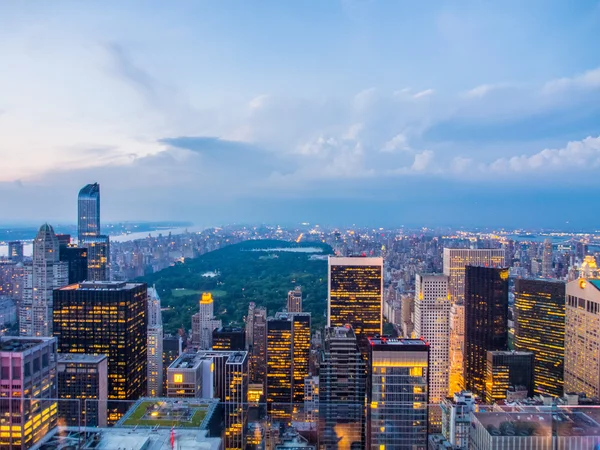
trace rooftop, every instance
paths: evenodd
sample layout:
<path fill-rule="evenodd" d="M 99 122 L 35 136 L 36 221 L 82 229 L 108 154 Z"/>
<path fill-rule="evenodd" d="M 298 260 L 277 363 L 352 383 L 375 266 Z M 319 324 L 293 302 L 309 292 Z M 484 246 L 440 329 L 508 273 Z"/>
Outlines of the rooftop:
<path fill-rule="evenodd" d="M 200 429 L 207 429 L 208 424 L 218 404 L 218 399 L 186 398 L 141 398 L 136 402 L 118 422 L 116 426 L 125 427 L 193 428 Z"/>
<path fill-rule="evenodd" d="M 170 450 L 174 447 L 182 449 L 199 450 L 218 450 L 221 446 L 221 438 L 207 438 L 207 432 L 202 430 L 187 430 L 175 429 L 173 433 L 175 445 L 171 446 L 171 429 L 163 429 L 138 428 L 136 429 L 115 427 L 111 428 L 101 428 L 83 427 L 80 431 L 79 427 L 56 427 L 51 431 L 37 444 L 33 446 L 32 450 L 63 450 L 78 448 L 84 450 L 112 450 L 116 449 L 139 450 Z"/>
<path fill-rule="evenodd" d="M 184 353 L 175 360 L 168 368 L 171 369 L 179 369 L 177 370 L 185 369 L 196 370 L 205 358 L 201 357 L 197 354 L 193 353 Z"/>
<path fill-rule="evenodd" d="M 68 363 L 70 362 L 77 363 L 81 362 L 86 363 L 98 363 L 107 358 L 106 355 L 100 355 L 77 353 L 57 353 L 57 363 Z"/>
<path fill-rule="evenodd" d="M 95 291 L 118 290 L 128 290 L 133 289 L 144 284 L 142 283 L 131 283 L 119 281 L 82 281 L 84 282 L 69 285 L 64 287 L 60 288 L 60 290 L 76 290 Z"/>
<path fill-rule="evenodd" d="M 426 348 L 430 345 L 422 339 L 395 338 L 387 336 L 380 336 L 376 335 L 375 337 L 369 337 L 368 339 L 372 347 L 373 346 L 402 347 L 422 347 Z"/>
<path fill-rule="evenodd" d="M 15 337 L 12 336 L 8 337 L 4 337 L 0 338 L 0 352 L 22 352 L 37 346 L 51 341 L 55 341 L 57 338 L 46 337 L 48 338 L 39 337 L 41 338 L 19 337 Z"/>

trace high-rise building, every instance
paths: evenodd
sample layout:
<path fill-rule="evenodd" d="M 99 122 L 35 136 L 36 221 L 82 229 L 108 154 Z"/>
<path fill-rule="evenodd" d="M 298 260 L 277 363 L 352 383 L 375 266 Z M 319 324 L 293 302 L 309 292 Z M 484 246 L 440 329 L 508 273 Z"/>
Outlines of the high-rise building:
<path fill-rule="evenodd" d="M 465 382 L 466 388 L 485 399 L 485 383 L 487 359 L 487 351 L 502 350 L 507 350 L 508 338 L 508 269 L 484 267 L 467 266 L 465 280 L 465 353 L 464 364 Z"/>
<path fill-rule="evenodd" d="M 416 338 L 422 338 L 429 343 L 429 401 L 430 405 L 429 412 L 429 421 L 430 431 L 439 431 L 441 427 L 441 411 L 438 406 L 448 394 L 449 384 L 449 367 L 450 311 L 451 305 L 448 296 L 448 277 L 442 274 L 416 274 L 415 293 L 414 333 Z"/>
<path fill-rule="evenodd" d="M 60 248 L 59 252 L 60 256 L 60 261 L 67 263 L 68 267 L 68 284 L 79 283 L 85 281 L 88 277 L 88 267 L 87 248 L 80 248 L 73 245 L 68 245 L 60 244 Z"/>
<path fill-rule="evenodd" d="M 9 261 L 17 263 L 23 262 L 23 241 L 10 241 L 8 244 L 8 257 Z"/>
<path fill-rule="evenodd" d="M 382 333 L 383 277 L 383 257 L 334 257 L 330 256 L 328 260 L 328 311 L 327 318 L 329 327 L 341 327 L 350 324 L 355 332 L 364 357 L 366 357 L 367 349 L 366 350 L 367 337 Z"/>
<path fill-rule="evenodd" d="M 148 295 L 148 318 L 147 341 L 147 353 L 148 357 L 147 370 L 147 395 L 150 397 L 161 397 L 163 386 L 163 328 L 160 297 L 154 286 L 147 289 Z"/>
<path fill-rule="evenodd" d="M 52 297 L 53 290 L 64 286 L 68 283 L 68 264 L 60 261 L 58 241 L 52 227 L 45 223 L 40 229 L 33 243 L 33 258 L 32 263 L 25 266 L 25 280 L 23 292 L 23 298 L 20 310 L 20 335 L 25 336 L 47 337 L 52 336 L 52 310 L 53 306 Z"/>
<path fill-rule="evenodd" d="M 88 279 L 91 281 L 105 281 L 110 279 L 109 268 L 109 258 L 110 254 L 109 245 L 109 238 L 105 235 L 101 235 L 100 222 L 100 187 L 98 183 L 85 185 L 79 192 L 78 199 L 78 238 L 79 248 L 87 248 L 88 266 Z"/>
<path fill-rule="evenodd" d="M 469 432 L 471 413 L 476 411 L 475 399 L 471 392 L 466 391 L 454 394 L 453 398 L 448 398 L 443 401 L 441 405 L 442 413 L 442 434 L 456 450 L 468 450 L 469 440 Z"/>
<path fill-rule="evenodd" d="M 214 364 L 212 359 L 193 353 L 184 353 L 171 364 L 167 370 L 167 381 L 168 385 L 167 392 L 167 397 L 198 398 L 212 398 L 214 395 L 214 381 L 213 376 Z"/>
<path fill-rule="evenodd" d="M 163 375 L 163 393 L 167 392 L 167 372 L 168 368 L 182 353 L 182 340 L 180 336 L 164 336 L 163 341 L 163 353 L 162 357 Z"/>
<path fill-rule="evenodd" d="M 408 449 L 423 450 L 427 449 L 428 419 L 429 344 L 419 339 L 394 339 L 385 337 L 369 338 L 369 349 L 367 391 L 367 449 L 372 450 L 395 449 Z"/>
<path fill-rule="evenodd" d="M 221 320 L 214 319 L 214 301 L 211 292 L 202 293 L 199 303 L 199 312 L 192 316 L 192 343 L 199 346 L 200 349 L 205 350 L 211 349 L 212 345 L 212 336 L 213 330 L 222 326 Z"/>
<path fill-rule="evenodd" d="M 98 427 L 107 425 L 108 373 L 107 356 L 101 355 L 68 353 L 57 355 L 57 389 L 59 401 L 58 406 L 59 425 L 76 427 L 83 426 Z"/>
<path fill-rule="evenodd" d="M 287 311 L 293 313 L 302 312 L 302 291 L 301 286 L 296 286 L 294 290 L 290 290 L 288 293 L 287 302 Z"/>
<path fill-rule="evenodd" d="M 485 387 L 485 399 L 486 403 L 490 404 L 507 398 L 507 391 L 513 387 L 527 392 L 527 397 L 531 397 L 535 394 L 533 389 L 534 383 L 533 371 L 534 363 L 534 353 L 530 352 L 506 351 L 487 351 L 487 357 Z"/>
<path fill-rule="evenodd" d="M 245 339 L 245 329 L 238 327 L 221 327 L 214 330 L 212 336 L 212 350 L 244 351 L 246 346 Z"/>
<path fill-rule="evenodd" d="M 325 333 L 324 345 L 321 355 L 319 375 L 319 448 L 324 449 L 336 448 L 341 449 L 364 448 L 365 438 L 365 409 L 366 369 L 365 362 L 361 355 L 354 332 L 350 326 L 346 327 L 326 328 Z"/>
<path fill-rule="evenodd" d="M 0 261 L 0 296 L 6 296 L 12 299 L 19 307 L 22 303 L 24 286 L 25 282 L 25 268 L 23 263 L 17 263 L 9 261 Z"/>
<path fill-rule="evenodd" d="M 535 393 L 560 397 L 563 393 L 563 382 L 565 343 L 565 282 L 559 281 L 524 279 L 515 279 L 515 290 L 514 314 L 515 322 L 514 349 L 520 351 L 529 351 L 535 353 L 534 370 L 534 385 Z"/>
<path fill-rule="evenodd" d="M 58 340 L 58 350 L 62 353 L 86 353 L 108 355 L 108 378 L 109 400 L 135 400 L 147 393 L 147 286 L 143 283 L 104 282 L 88 282 L 70 285 L 54 291 L 54 334 Z M 127 405 L 109 401 L 108 423 L 113 423 L 120 417 Z"/>
<path fill-rule="evenodd" d="M 264 390 L 266 379 L 266 357 L 267 335 L 267 310 L 263 307 L 257 307 L 252 309 L 252 340 L 250 350 L 250 381 L 253 383 L 262 383 Z"/>
<path fill-rule="evenodd" d="M 0 397 L 0 422 L 2 427 L 0 435 L 0 448 L 9 450 L 18 449 L 25 450 L 29 448 L 42 438 L 56 425 L 57 417 L 56 364 L 56 339 L 49 337 L 36 338 L 24 337 L 0 337 L 0 383 L 2 395 Z"/>
<path fill-rule="evenodd" d="M 304 399 L 304 387 L 305 379 L 308 375 L 310 351 L 310 313 L 277 313 L 275 317 L 267 319 L 267 347 L 266 351 L 267 369 L 266 395 L 268 408 L 273 418 L 287 418 L 295 406 L 300 406 Z"/>
<path fill-rule="evenodd" d="M 580 278 L 566 284 L 565 338 L 564 345 L 565 350 L 564 369 L 564 392 L 584 393 L 589 397 L 600 397 L 600 335 L 598 331 L 600 327 L 600 279 L 588 279 Z"/>
<path fill-rule="evenodd" d="M 463 374 L 464 364 L 464 329 L 465 325 L 464 321 L 465 313 L 464 303 L 453 303 L 450 310 L 450 318 L 449 322 L 450 330 L 449 355 L 449 394 L 452 395 L 461 392 L 464 387 L 464 378 Z"/>
<path fill-rule="evenodd" d="M 551 239 L 546 239 L 544 242 L 542 258 L 542 276 L 545 278 L 553 278 L 554 275 L 553 270 L 553 248 Z"/>

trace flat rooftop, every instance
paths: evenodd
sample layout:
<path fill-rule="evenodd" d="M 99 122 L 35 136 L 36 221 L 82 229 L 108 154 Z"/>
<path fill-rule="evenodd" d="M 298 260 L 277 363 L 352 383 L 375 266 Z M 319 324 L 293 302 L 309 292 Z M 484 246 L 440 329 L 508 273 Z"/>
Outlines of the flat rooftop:
<path fill-rule="evenodd" d="M 32 447 L 32 450 L 49 450 L 72 449 L 76 448 L 84 450 L 114 450 L 118 449 L 137 450 L 173 450 L 171 448 L 195 450 L 218 450 L 221 446 L 221 439 L 207 437 L 207 431 L 201 430 L 187 430 L 175 429 L 173 433 L 174 437 L 174 447 L 171 446 L 171 429 L 161 429 L 139 428 L 135 429 L 118 427 L 108 428 L 82 427 L 80 431 L 79 427 L 56 427 L 45 436 L 42 440 Z"/>
<path fill-rule="evenodd" d="M 95 291 L 118 290 L 130 290 L 143 285 L 145 283 L 134 283 L 118 281 L 82 281 L 84 282 L 72 284 L 59 289 L 62 290 L 76 290 Z"/>
<path fill-rule="evenodd" d="M 411 348 L 422 347 L 426 348 L 430 345 L 427 342 L 421 339 L 396 338 L 392 338 L 387 336 L 376 336 L 374 337 L 369 337 L 368 340 L 372 346 L 381 346 L 392 347 L 399 348 L 397 347 Z"/>
<path fill-rule="evenodd" d="M 117 427 L 132 427 L 169 428 L 174 427 L 178 429 L 194 428 L 198 430 L 202 430 L 207 429 L 208 424 L 218 404 L 218 399 L 206 398 L 142 398 L 137 401 L 117 423 Z"/>
<path fill-rule="evenodd" d="M 558 436 L 600 436 L 600 424 L 584 412 L 565 412 L 561 411 L 551 412 L 542 412 L 533 411 L 505 412 L 485 412 L 475 413 L 474 417 L 492 434 L 492 429 L 496 436 L 527 436 L 531 435 L 540 436 L 550 436 L 553 426 Z"/>
<path fill-rule="evenodd" d="M 98 363 L 107 358 L 106 355 L 99 355 L 79 353 L 57 353 L 57 363 Z"/>
<path fill-rule="evenodd" d="M 198 368 L 202 361 L 208 359 L 203 357 L 196 354 L 188 353 L 190 354 L 183 354 L 176 359 L 167 369 L 179 369 L 177 370 L 186 369 L 193 370 Z"/>
<path fill-rule="evenodd" d="M 0 352 L 22 352 L 44 343 L 46 343 L 56 339 L 51 337 L 43 338 L 17 337 L 2 337 L 0 340 Z"/>

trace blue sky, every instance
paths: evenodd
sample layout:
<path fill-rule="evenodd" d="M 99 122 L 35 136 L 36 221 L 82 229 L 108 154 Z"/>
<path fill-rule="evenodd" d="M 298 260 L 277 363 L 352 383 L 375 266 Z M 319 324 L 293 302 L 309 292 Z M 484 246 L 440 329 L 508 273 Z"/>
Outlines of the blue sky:
<path fill-rule="evenodd" d="M 600 1 L 409 2 L 405 1 L 333 1 L 119 2 L 10 2 L 0 6 L 0 206 L 3 221 L 75 221 L 75 195 L 82 183 L 101 182 L 104 220 L 187 220 L 209 225 L 232 221 L 261 221 L 476 226 L 593 227 L 599 202 L 592 195 L 600 186 Z"/>

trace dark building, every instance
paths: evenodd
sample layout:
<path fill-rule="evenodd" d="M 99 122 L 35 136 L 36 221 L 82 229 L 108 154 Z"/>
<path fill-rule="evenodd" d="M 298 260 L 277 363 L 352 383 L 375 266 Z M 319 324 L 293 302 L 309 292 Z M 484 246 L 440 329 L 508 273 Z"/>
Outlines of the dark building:
<path fill-rule="evenodd" d="M 60 423 L 66 426 L 90 426 L 95 427 L 107 425 L 108 368 L 106 355 L 97 355 L 66 353 L 58 355 L 57 364 L 58 417 Z"/>
<path fill-rule="evenodd" d="M 9 261 L 17 263 L 23 263 L 23 242 L 19 241 L 12 241 L 8 243 L 8 257 Z"/>
<path fill-rule="evenodd" d="M 467 266 L 465 274 L 465 344 L 464 367 L 466 389 L 473 392 L 485 399 L 485 385 L 487 358 L 487 351 L 507 350 L 508 328 L 508 269 L 473 266 Z"/>
<path fill-rule="evenodd" d="M 383 336 L 369 339 L 367 394 L 367 449 L 372 450 L 396 449 L 427 450 L 428 422 L 429 345 L 421 339 L 396 339 Z"/>
<path fill-rule="evenodd" d="M 109 261 L 110 249 L 108 236 L 100 234 L 100 188 L 98 183 L 85 185 L 80 191 L 78 197 L 78 243 L 79 247 L 88 249 L 88 270 L 87 279 L 94 281 L 104 281 L 110 279 L 109 266 Z"/>
<path fill-rule="evenodd" d="M 319 408 L 319 436 L 320 448 L 326 449 L 339 448 L 364 448 L 365 438 L 365 412 L 364 403 L 366 384 L 366 365 L 359 349 L 355 334 L 351 327 L 338 327 L 336 328 L 326 328 L 323 348 L 320 359 L 318 404 Z"/>
<path fill-rule="evenodd" d="M 54 335 L 58 340 L 58 352 L 63 353 L 83 353 L 108 355 L 108 400 L 135 400 L 146 394 L 147 360 L 147 285 L 143 283 L 105 282 L 85 282 L 68 286 L 54 290 Z M 124 403 L 109 402 L 108 422 L 112 423 L 120 417 L 123 408 L 128 406 Z"/>
<path fill-rule="evenodd" d="M 532 397 L 534 394 L 534 354 L 530 352 L 504 351 L 488 351 L 487 353 L 485 402 L 490 404 L 507 398 L 507 390 L 510 388 L 516 391 L 527 391 L 527 397 Z"/>
<path fill-rule="evenodd" d="M 85 281 L 88 275 L 88 269 L 87 248 L 79 248 L 75 246 L 65 245 L 61 243 L 59 252 L 60 260 L 68 263 L 68 280 L 69 284 L 79 283 Z"/>
<path fill-rule="evenodd" d="M 163 339 L 163 392 L 167 392 L 168 371 L 167 370 L 170 365 L 181 355 L 182 351 L 182 341 L 181 337 L 177 336 L 164 336 Z"/>
<path fill-rule="evenodd" d="M 67 247 L 67 246 L 71 245 L 71 235 L 69 234 L 56 234 L 56 237 L 59 243 L 59 245 L 62 249 L 63 246 Z"/>
<path fill-rule="evenodd" d="M 514 306 L 515 322 L 514 345 L 515 350 L 535 352 L 534 369 L 534 386 L 535 394 L 545 394 L 559 397 L 563 395 L 564 348 L 565 330 L 565 300 L 566 292 L 565 283 L 561 281 L 526 279 L 515 279 L 515 302 Z"/>
<path fill-rule="evenodd" d="M 213 343 L 212 348 L 213 350 L 236 351 L 241 351 L 245 350 L 245 331 L 243 328 L 235 327 L 222 327 L 214 330 L 212 336 Z"/>

